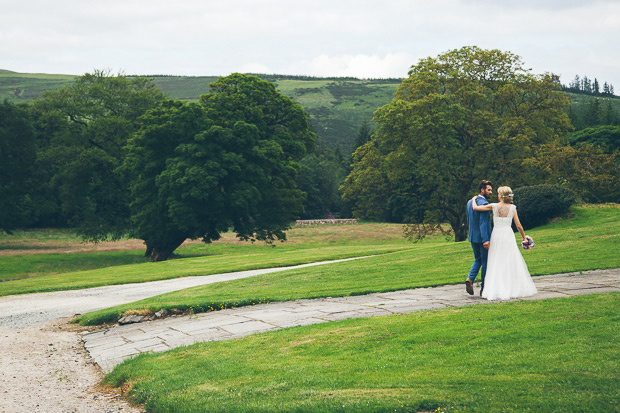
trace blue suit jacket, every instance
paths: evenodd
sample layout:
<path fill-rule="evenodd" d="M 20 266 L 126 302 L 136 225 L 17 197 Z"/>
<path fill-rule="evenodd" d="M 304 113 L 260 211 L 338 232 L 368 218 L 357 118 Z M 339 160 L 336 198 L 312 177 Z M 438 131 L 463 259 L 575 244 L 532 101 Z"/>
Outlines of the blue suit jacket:
<path fill-rule="evenodd" d="M 474 243 L 483 243 L 490 240 L 491 233 L 492 227 L 491 229 L 490 219 L 491 211 L 474 211 L 472 207 L 472 200 L 470 199 L 467 204 L 467 214 L 469 229 L 469 234 L 468 241 Z M 476 199 L 477 205 L 485 205 L 489 203 L 484 197 L 479 195 Z"/>

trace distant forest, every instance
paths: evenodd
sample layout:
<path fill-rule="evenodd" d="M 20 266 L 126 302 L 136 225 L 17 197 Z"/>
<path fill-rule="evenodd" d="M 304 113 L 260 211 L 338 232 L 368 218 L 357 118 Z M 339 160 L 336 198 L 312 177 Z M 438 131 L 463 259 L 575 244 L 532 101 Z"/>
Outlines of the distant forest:
<path fill-rule="evenodd" d="M 562 84 L 562 90 L 573 93 L 584 94 L 595 96 L 600 96 L 611 97 L 615 96 L 614 91 L 614 86 L 606 81 L 601 85 L 597 78 L 592 79 L 585 75 L 581 77 L 577 74 L 574 79 L 567 85 Z"/>

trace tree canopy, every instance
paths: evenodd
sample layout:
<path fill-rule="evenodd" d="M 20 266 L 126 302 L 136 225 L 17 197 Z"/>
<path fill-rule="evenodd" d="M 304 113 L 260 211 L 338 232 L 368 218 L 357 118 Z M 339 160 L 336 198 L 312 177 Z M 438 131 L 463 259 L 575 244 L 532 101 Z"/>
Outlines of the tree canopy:
<path fill-rule="evenodd" d="M 32 221 L 33 203 L 30 194 L 33 184 L 33 168 L 36 155 L 36 150 L 33 130 L 28 112 L 24 109 L 6 101 L 0 104 L 0 231 L 9 232 L 14 229 L 22 227 Z"/>
<path fill-rule="evenodd" d="M 610 125 L 603 125 L 601 126 L 591 127 L 572 133 L 569 137 L 569 142 L 573 145 L 577 145 L 581 143 L 588 143 L 600 147 L 605 153 L 612 153 L 615 151 L 620 151 L 620 126 Z"/>
<path fill-rule="evenodd" d="M 163 93 L 154 87 L 150 80 L 143 78 L 131 78 L 121 75 L 112 76 L 103 70 L 77 77 L 75 82 L 58 90 L 49 91 L 33 105 L 32 110 L 39 151 L 37 162 L 38 177 L 40 184 L 42 203 L 47 205 L 42 214 L 63 216 L 85 239 L 94 241 L 117 238 L 126 233 L 128 227 L 129 211 L 128 184 L 119 169 L 124 157 L 123 148 L 138 126 L 138 118 L 148 110 L 159 105 L 164 99 Z"/>
<path fill-rule="evenodd" d="M 344 196 L 356 202 L 357 210 L 366 203 L 364 210 L 394 208 L 411 213 L 403 220 L 411 222 L 448 220 L 458 242 L 467 238 L 465 204 L 475 191 L 479 180 L 488 179 L 501 184 L 517 185 L 528 181 L 528 171 L 523 168 L 523 160 L 532 156 L 534 147 L 556 140 L 571 127 L 564 109 L 568 102 L 564 94 L 560 92 L 557 77 L 550 74 L 536 75 L 524 68 L 520 58 L 512 53 L 471 47 L 466 47 L 422 60 L 411 68 L 409 75 L 400 85 L 393 101 L 374 112 L 378 128 L 371 141 L 359 148 L 355 155 L 353 171 L 343 186 Z M 367 194 L 362 196 L 356 189 L 364 186 Z M 368 186 L 365 181 L 377 183 L 374 187 Z"/>
<path fill-rule="evenodd" d="M 221 232 L 232 228 L 242 240 L 285 240 L 284 231 L 300 212 L 304 194 L 296 185 L 298 162 L 314 142 L 314 134 L 309 130 L 307 115 L 299 105 L 277 91 L 272 84 L 253 76 L 233 74 L 212 84 L 210 93 L 201 96 L 199 103 L 169 102 L 161 107 L 150 111 L 142 118 L 142 126 L 127 147 L 128 154 L 123 167 L 131 182 L 131 212 L 134 235 L 145 240 L 153 261 L 166 259 L 186 238 L 201 238 L 206 242 L 218 239 Z"/>

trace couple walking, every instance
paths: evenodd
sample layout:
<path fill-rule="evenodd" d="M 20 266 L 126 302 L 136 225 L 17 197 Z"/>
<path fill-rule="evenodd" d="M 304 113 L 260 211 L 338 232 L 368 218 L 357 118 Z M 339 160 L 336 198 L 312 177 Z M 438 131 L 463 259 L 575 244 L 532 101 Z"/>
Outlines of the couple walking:
<path fill-rule="evenodd" d="M 492 193 L 492 186 L 491 182 L 484 180 L 479 183 L 479 194 L 471 199 L 467 205 L 467 213 L 469 228 L 469 239 L 473 249 L 475 260 L 466 281 L 466 290 L 470 295 L 474 295 L 473 284 L 479 270 L 481 274 L 481 286 L 480 295 L 489 300 L 507 299 L 534 295 L 537 291 L 531 278 L 526 264 L 517 246 L 511 226 L 513 220 L 522 238 L 524 247 L 533 246 L 530 238 L 525 235 L 517 214 L 516 206 L 512 204 L 513 198 L 512 190 L 505 186 L 498 189 L 498 203 L 488 203 Z M 493 214 L 493 230 L 490 221 L 491 210 Z"/>

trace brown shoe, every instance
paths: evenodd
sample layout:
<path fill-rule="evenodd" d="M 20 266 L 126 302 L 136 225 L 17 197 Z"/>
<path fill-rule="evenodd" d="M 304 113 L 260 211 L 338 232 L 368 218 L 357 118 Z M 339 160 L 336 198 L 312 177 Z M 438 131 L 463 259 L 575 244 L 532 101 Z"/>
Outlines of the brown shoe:
<path fill-rule="evenodd" d="M 465 283 L 466 285 L 466 290 L 468 294 L 472 295 L 474 294 L 473 285 L 472 281 L 469 279 L 467 279 Z"/>
<path fill-rule="evenodd" d="M 483 289 L 481 289 L 480 291 L 480 295 L 482 298 Z"/>

